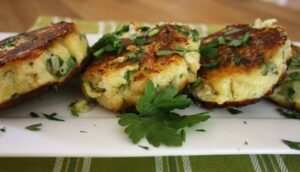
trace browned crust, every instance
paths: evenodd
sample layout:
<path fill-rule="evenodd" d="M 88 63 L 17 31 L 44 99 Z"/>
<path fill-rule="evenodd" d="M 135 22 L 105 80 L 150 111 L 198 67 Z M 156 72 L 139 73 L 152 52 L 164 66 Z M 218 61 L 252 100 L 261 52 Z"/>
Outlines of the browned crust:
<path fill-rule="evenodd" d="M 230 35 L 230 39 L 235 39 L 243 37 L 246 33 L 250 33 L 250 37 L 245 46 L 232 47 L 228 45 L 229 40 L 226 44 L 217 46 L 217 51 L 217 56 L 221 57 L 221 61 L 219 67 L 213 69 L 202 67 L 200 68 L 199 73 L 204 80 L 206 78 L 219 77 L 223 75 L 228 75 L 236 73 L 247 73 L 251 71 L 264 64 L 267 64 L 275 51 L 286 43 L 287 39 L 287 35 L 285 30 L 279 26 L 272 28 L 267 28 L 257 29 L 253 28 L 248 25 L 237 24 L 228 26 L 222 30 L 208 36 L 202 40 L 201 48 L 203 47 L 212 41 L 216 39 L 221 36 L 225 38 L 228 37 L 226 33 L 234 29 L 241 29 L 241 31 Z M 209 64 L 215 59 L 202 57 L 201 60 L 201 65 Z M 236 55 L 243 58 L 239 63 L 235 63 L 233 59 Z"/>
<path fill-rule="evenodd" d="M 0 67 L 9 63 L 21 60 L 23 61 L 26 59 L 39 57 L 41 53 L 55 41 L 64 37 L 68 34 L 78 31 L 74 23 L 61 22 L 61 23 L 54 24 L 29 32 L 20 34 L 16 36 L 5 39 L 0 42 Z M 7 49 L 8 42 L 14 44 L 12 48 Z"/>
<path fill-rule="evenodd" d="M 245 106 L 252 104 L 254 104 L 258 102 L 265 97 L 268 97 L 273 91 L 277 86 L 279 86 L 286 76 L 286 73 L 283 73 L 280 77 L 279 81 L 266 93 L 263 97 L 254 99 L 248 99 L 239 101 L 231 102 L 233 101 L 226 102 L 222 104 L 218 104 L 214 102 L 209 102 L 194 98 L 194 97 L 192 98 L 195 103 L 204 107 L 205 108 L 209 109 L 216 108 L 236 107 L 240 107 Z"/>
<path fill-rule="evenodd" d="M 30 100 L 35 97 L 44 93 L 52 89 L 55 89 L 55 87 L 61 86 L 63 85 L 70 80 L 75 74 L 80 73 L 88 63 L 89 62 L 89 58 L 85 58 L 82 62 L 82 63 L 72 70 L 64 80 L 57 82 L 48 83 L 38 88 L 26 93 L 19 96 L 18 98 L 12 99 L 9 100 L 0 104 L 0 110 L 1 110 L 12 107 L 26 101 L 26 100 Z"/>
<path fill-rule="evenodd" d="M 155 53 L 159 50 L 176 50 L 175 44 L 183 44 L 187 43 L 187 38 L 176 30 L 175 26 L 170 24 L 165 24 L 167 25 L 163 25 L 158 34 L 154 36 L 149 38 L 149 43 L 141 47 L 144 51 L 140 56 L 140 60 L 137 62 L 131 62 L 125 61 L 123 62 L 115 61 L 116 57 L 125 56 L 132 51 L 125 50 L 119 54 L 109 54 L 103 57 L 99 60 L 90 65 L 84 73 L 84 76 L 89 77 L 95 77 L 103 75 L 109 72 L 116 71 L 126 66 L 133 66 L 138 64 L 140 70 L 136 72 L 133 76 L 134 81 L 146 80 L 150 76 L 164 70 L 167 65 L 179 63 L 180 61 L 185 59 L 178 55 L 174 55 L 162 56 L 158 57 Z M 133 41 L 128 41 L 122 40 L 127 42 L 126 47 L 131 46 L 135 46 Z"/>

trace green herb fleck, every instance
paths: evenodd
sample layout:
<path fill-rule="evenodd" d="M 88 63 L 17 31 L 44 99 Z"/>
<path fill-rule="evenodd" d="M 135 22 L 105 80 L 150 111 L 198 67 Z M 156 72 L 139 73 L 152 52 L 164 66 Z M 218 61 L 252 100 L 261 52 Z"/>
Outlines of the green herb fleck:
<path fill-rule="evenodd" d="M 80 133 L 87 133 L 87 131 L 80 131 Z"/>
<path fill-rule="evenodd" d="M 293 72 L 289 74 L 288 73 L 289 78 L 294 81 L 300 81 L 300 72 Z"/>
<path fill-rule="evenodd" d="M 141 46 L 145 45 L 148 41 L 146 37 L 142 36 L 141 37 L 137 37 L 135 40 L 135 44 L 139 46 Z"/>
<path fill-rule="evenodd" d="M 116 29 L 115 32 L 116 35 L 120 35 L 129 31 L 129 25 L 119 25 L 119 27 L 118 25 Z"/>
<path fill-rule="evenodd" d="M 231 35 L 238 32 L 243 31 L 241 29 L 237 28 L 232 28 L 232 29 L 225 33 L 224 35 L 226 36 Z"/>
<path fill-rule="evenodd" d="M 149 150 L 149 147 L 140 145 L 138 145 L 139 147 L 145 149 L 145 150 Z"/>
<path fill-rule="evenodd" d="M 24 128 L 28 129 L 26 130 L 35 131 L 40 131 L 41 129 L 42 123 L 39 123 L 37 124 L 30 125 Z"/>
<path fill-rule="evenodd" d="M 150 32 L 149 30 L 148 36 L 151 37 L 157 35 L 160 31 L 160 29 L 159 28 L 156 28 L 152 29 Z"/>
<path fill-rule="evenodd" d="M 33 118 L 39 118 L 39 115 L 38 114 L 34 112 L 30 112 L 30 116 Z"/>
<path fill-rule="evenodd" d="M 57 113 L 53 113 L 49 114 L 42 113 L 44 117 L 50 120 L 57 121 L 65 121 L 65 120 L 57 118 L 56 119 Z"/>
<path fill-rule="evenodd" d="M 273 74 L 278 74 L 277 67 L 277 65 L 273 62 L 269 62 L 268 64 L 264 65 L 261 71 L 261 73 L 264 77 L 265 76 L 270 72 Z"/>
<path fill-rule="evenodd" d="M 285 109 L 279 108 L 277 108 L 276 111 L 283 116 L 287 117 L 288 118 L 296 119 L 300 119 L 300 113 L 299 113 L 295 111 Z"/>
<path fill-rule="evenodd" d="M 206 130 L 204 129 L 198 129 L 195 131 L 202 132 L 206 132 Z"/>
<path fill-rule="evenodd" d="M 221 36 L 217 38 L 219 44 L 221 45 L 226 43 L 225 39 L 223 39 L 225 38 Z"/>
<path fill-rule="evenodd" d="M 193 89 L 194 89 L 201 85 L 202 82 L 201 77 L 197 77 L 197 79 L 194 83 L 193 82 L 191 86 L 192 88 Z"/>
<path fill-rule="evenodd" d="M 228 109 L 227 107 L 227 111 L 234 115 L 242 113 L 243 112 L 238 109 L 239 108 L 233 107 L 229 107 Z"/>
<path fill-rule="evenodd" d="M 194 42 L 196 42 L 200 40 L 200 36 L 198 30 L 194 29 L 192 31 L 192 38 Z"/>
<path fill-rule="evenodd" d="M 289 87 L 287 90 L 286 99 L 289 103 L 293 103 L 293 96 L 296 92 L 295 91 L 292 87 Z"/>
<path fill-rule="evenodd" d="M 0 131 L 4 133 L 6 132 L 6 127 L 2 127 L 1 129 L 0 127 Z"/>
<path fill-rule="evenodd" d="M 183 116 L 171 111 L 175 109 L 184 109 L 190 106 L 193 102 L 185 95 L 178 95 L 177 97 L 178 89 L 175 87 L 168 87 L 163 91 L 159 93 L 156 90 L 152 81 L 149 80 L 146 85 L 144 96 L 139 97 L 136 107 L 138 113 L 126 113 L 120 116 L 119 125 L 125 127 L 125 133 L 127 133 L 132 142 L 136 144 L 143 138 L 145 137 L 149 143 L 156 147 L 160 146 L 162 144 L 169 146 L 181 146 L 184 141 L 182 130 L 183 128 L 192 126 L 200 122 L 206 121 L 209 117 L 206 112 L 193 115 Z"/>
<path fill-rule="evenodd" d="M 283 143 L 285 143 L 289 148 L 297 150 L 300 150 L 300 142 L 285 140 L 286 139 L 282 139 Z"/>

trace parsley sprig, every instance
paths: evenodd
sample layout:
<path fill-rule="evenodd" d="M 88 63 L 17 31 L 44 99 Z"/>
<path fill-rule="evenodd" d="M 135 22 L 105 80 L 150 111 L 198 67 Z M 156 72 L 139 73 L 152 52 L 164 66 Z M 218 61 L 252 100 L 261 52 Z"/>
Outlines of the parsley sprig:
<path fill-rule="evenodd" d="M 185 139 L 185 133 L 184 128 L 192 126 L 198 123 L 203 122 L 209 119 L 208 112 L 199 113 L 194 115 L 182 116 L 172 111 L 175 109 L 184 109 L 190 106 L 193 102 L 185 95 L 177 95 L 178 91 L 177 87 L 170 87 L 166 88 L 163 92 L 159 93 L 156 90 L 152 81 L 149 80 L 146 86 L 144 95 L 139 98 L 136 106 L 137 112 L 135 113 L 126 113 L 122 115 L 119 120 L 119 125 L 125 127 L 125 132 L 133 143 L 136 144 L 143 138 L 145 137 L 149 143 L 156 147 L 160 146 L 162 144 L 169 146 L 181 146 Z"/>
<path fill-rule="evenodd" d="M 199 52 L 199 50 L 197 49 L 188 49 L 178 46 L 177 45 L 176 50 L 159 50 L 156 52 L 156 56 L 164 56 L 177 54 L 181 56 L 183 56 L 187 53 L 192 52 Z"/>

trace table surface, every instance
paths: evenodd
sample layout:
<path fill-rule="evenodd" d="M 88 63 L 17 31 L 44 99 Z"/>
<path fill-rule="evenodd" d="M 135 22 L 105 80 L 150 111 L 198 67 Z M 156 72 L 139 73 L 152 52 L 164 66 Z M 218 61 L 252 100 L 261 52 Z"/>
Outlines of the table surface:
<path fill-rule="evenodd" d="M 244 22 L 250 22 L 259 17 L 263 19 L 272 18 L 277 18 L 281 24 L 286 28 L 292 40 L 300 40 L 300 34 L 298 34 L 300 26 L 300 10 L 292 8 L 282 7 L 270 3 L 257 0 L 149 0 L 151 1 L 143 0 L 28 0 L 24 1 L 14 0 L 0 0 L 0 31 L 23 31 L 30 27 L 38 16 L 45 15 L 79 18 L 89 20 L 106 20 L 129 21 L 155 22 L 162 21 L 199 22 L 203 22 L 211 24 Z"/>

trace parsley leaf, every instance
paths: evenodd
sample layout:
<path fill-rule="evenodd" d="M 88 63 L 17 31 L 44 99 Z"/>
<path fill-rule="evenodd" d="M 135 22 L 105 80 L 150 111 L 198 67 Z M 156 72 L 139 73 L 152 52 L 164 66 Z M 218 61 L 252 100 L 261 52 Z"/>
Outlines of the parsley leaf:
<path fill-rule="evenodd" d="M 291 87 L 290 86 L 287 90 L 286 99 L 289 103 L 293 103 L 293 95 L 297 92 Z"/>
<path fill-rule="evenodd" d="M 200 40 L 200 36 L 198 30 L 194 29 L 190 32 L 192 33 L 192 38 L 194 42 L 196 42 Z"/>
<path fill-rule="evenodd" d="M 136 107 L 139 113 L 146 115 L 164 115 L 170 111 L 174 109 L 183 109 L 188 107 L 192 104 L 192 100 L 188 99 L 186 95 L 180 95 L 176 96 L 179 90 L 175 87 L 169 87 L 159 94 L 155 91 L 154 85 L 152 81 L 148 81 L 145 90 L 145 94 L 139 98 L 138 102 Z"/>
<path fill-rule="evenodd" d="M 149 143 L 156 147 L 160 146 L 162 144 L 169 146 L 181 146 L 185 139 L 185 132 L 183 128 L 192 126 L 200 122 L 206 121 L 209 117 L 206 112 L 193 115 L 183 116 L 170 111 L 177 109 L 182 109 L 186 108 L 192 104 L 191 100 L 185 95 L 177 95 L 178 91 L 177 87 L 170 87 L 166 88 L 163 92 L 158 93 L 155 88 L 153 82 L 149 80 L 147 83 L 144 93 L 144 96 L 139 97 L 136 107 L 138 113 L 126 113 L 122 115 L 119 120 L 119 125 L 125 127 L 125 133 L 127 133 L 131 141 L 136 144 L 143 138 L 145 137 Z"/>
<path fill-rule="evenodd" d="M 116 33 L 115 32 L 113 33 L 109 33 L 105 34 L 93 45 L 92 49 L 94 50 L 93 55 L 94 57 L 99 58 L 103 56 L 104 54 L 109 53 L 115 52 L 119 54 L 122 51 L 123 47 L 123 43 L 122 39 L 118 37 Z"/>
<path fill-rule="evenodd" d="M 192 82 L 191 88 L 194 89 L 201 85 L 202 82 L 201 77 L 197 77 L 197 79 L 193 84 Z"/>
<path fill-rule="evenodd" d="M 300 142 L 285 140 L 286 139 L 282 139 L 283 143 L 285 143 L 288 147 L 289 145 L 289 148 L 297 150 L 300 150 Z"/>
<path fill-rule="evenodd" d="M 300 72 L 293 72 L 288 75 L 290 79 L 291 77 L 291 80 L 296 81 L 300 81 Z"/>
<path fill-rule="evenodd" d="M 65 121 L 65 120 L 57 118 L 56 119 L 57 113 L 48 114 L 42 113 L 44 117 L 45 117 L 50 120 L 57 121 Z"/>
<path fill-rule="evenodd" d="M 4 133 L 6 132 L 6 127 L 2 127 L 1 129 L 0 127 L 0 131 Z"/>
<path fill-rule="evenodd" d="M 137 37 L 135 40 L 135 44 L 139 46 L 145 45 L 148 41 L 146 37 L 142 36 L 141 37 Z"/>
<path fill-rule="evenodd" d="M 30 116 L 33 118 L 39 118 L 39 115 L 38 114 L 34 112 L 30 112 Z"/>
<path fill-rule="evenodd" d="M 227 111 L 234 115 L 242 113 L 242 111 L 241 111 L 235 107 L 230 107 L 226 109 L 228 110 Z"/>
<path fill-rule="evenodd" d="M 37 124 L 30 125 L 24 128 L 28 129 L 26 130 L 35 131 L 39 131 L 42 129 L 40 128 L 42 125 L 42 123 L 39 123 Z"/>
<path fill-rule="evenodd" d="M 295 111 L 285 109 L 279 108 L 277 108 L 276 111 L 280 113 L 282 115 L 288 118 L 296 119 L 300 119 L 300 113 L 299 113 Z"/>

